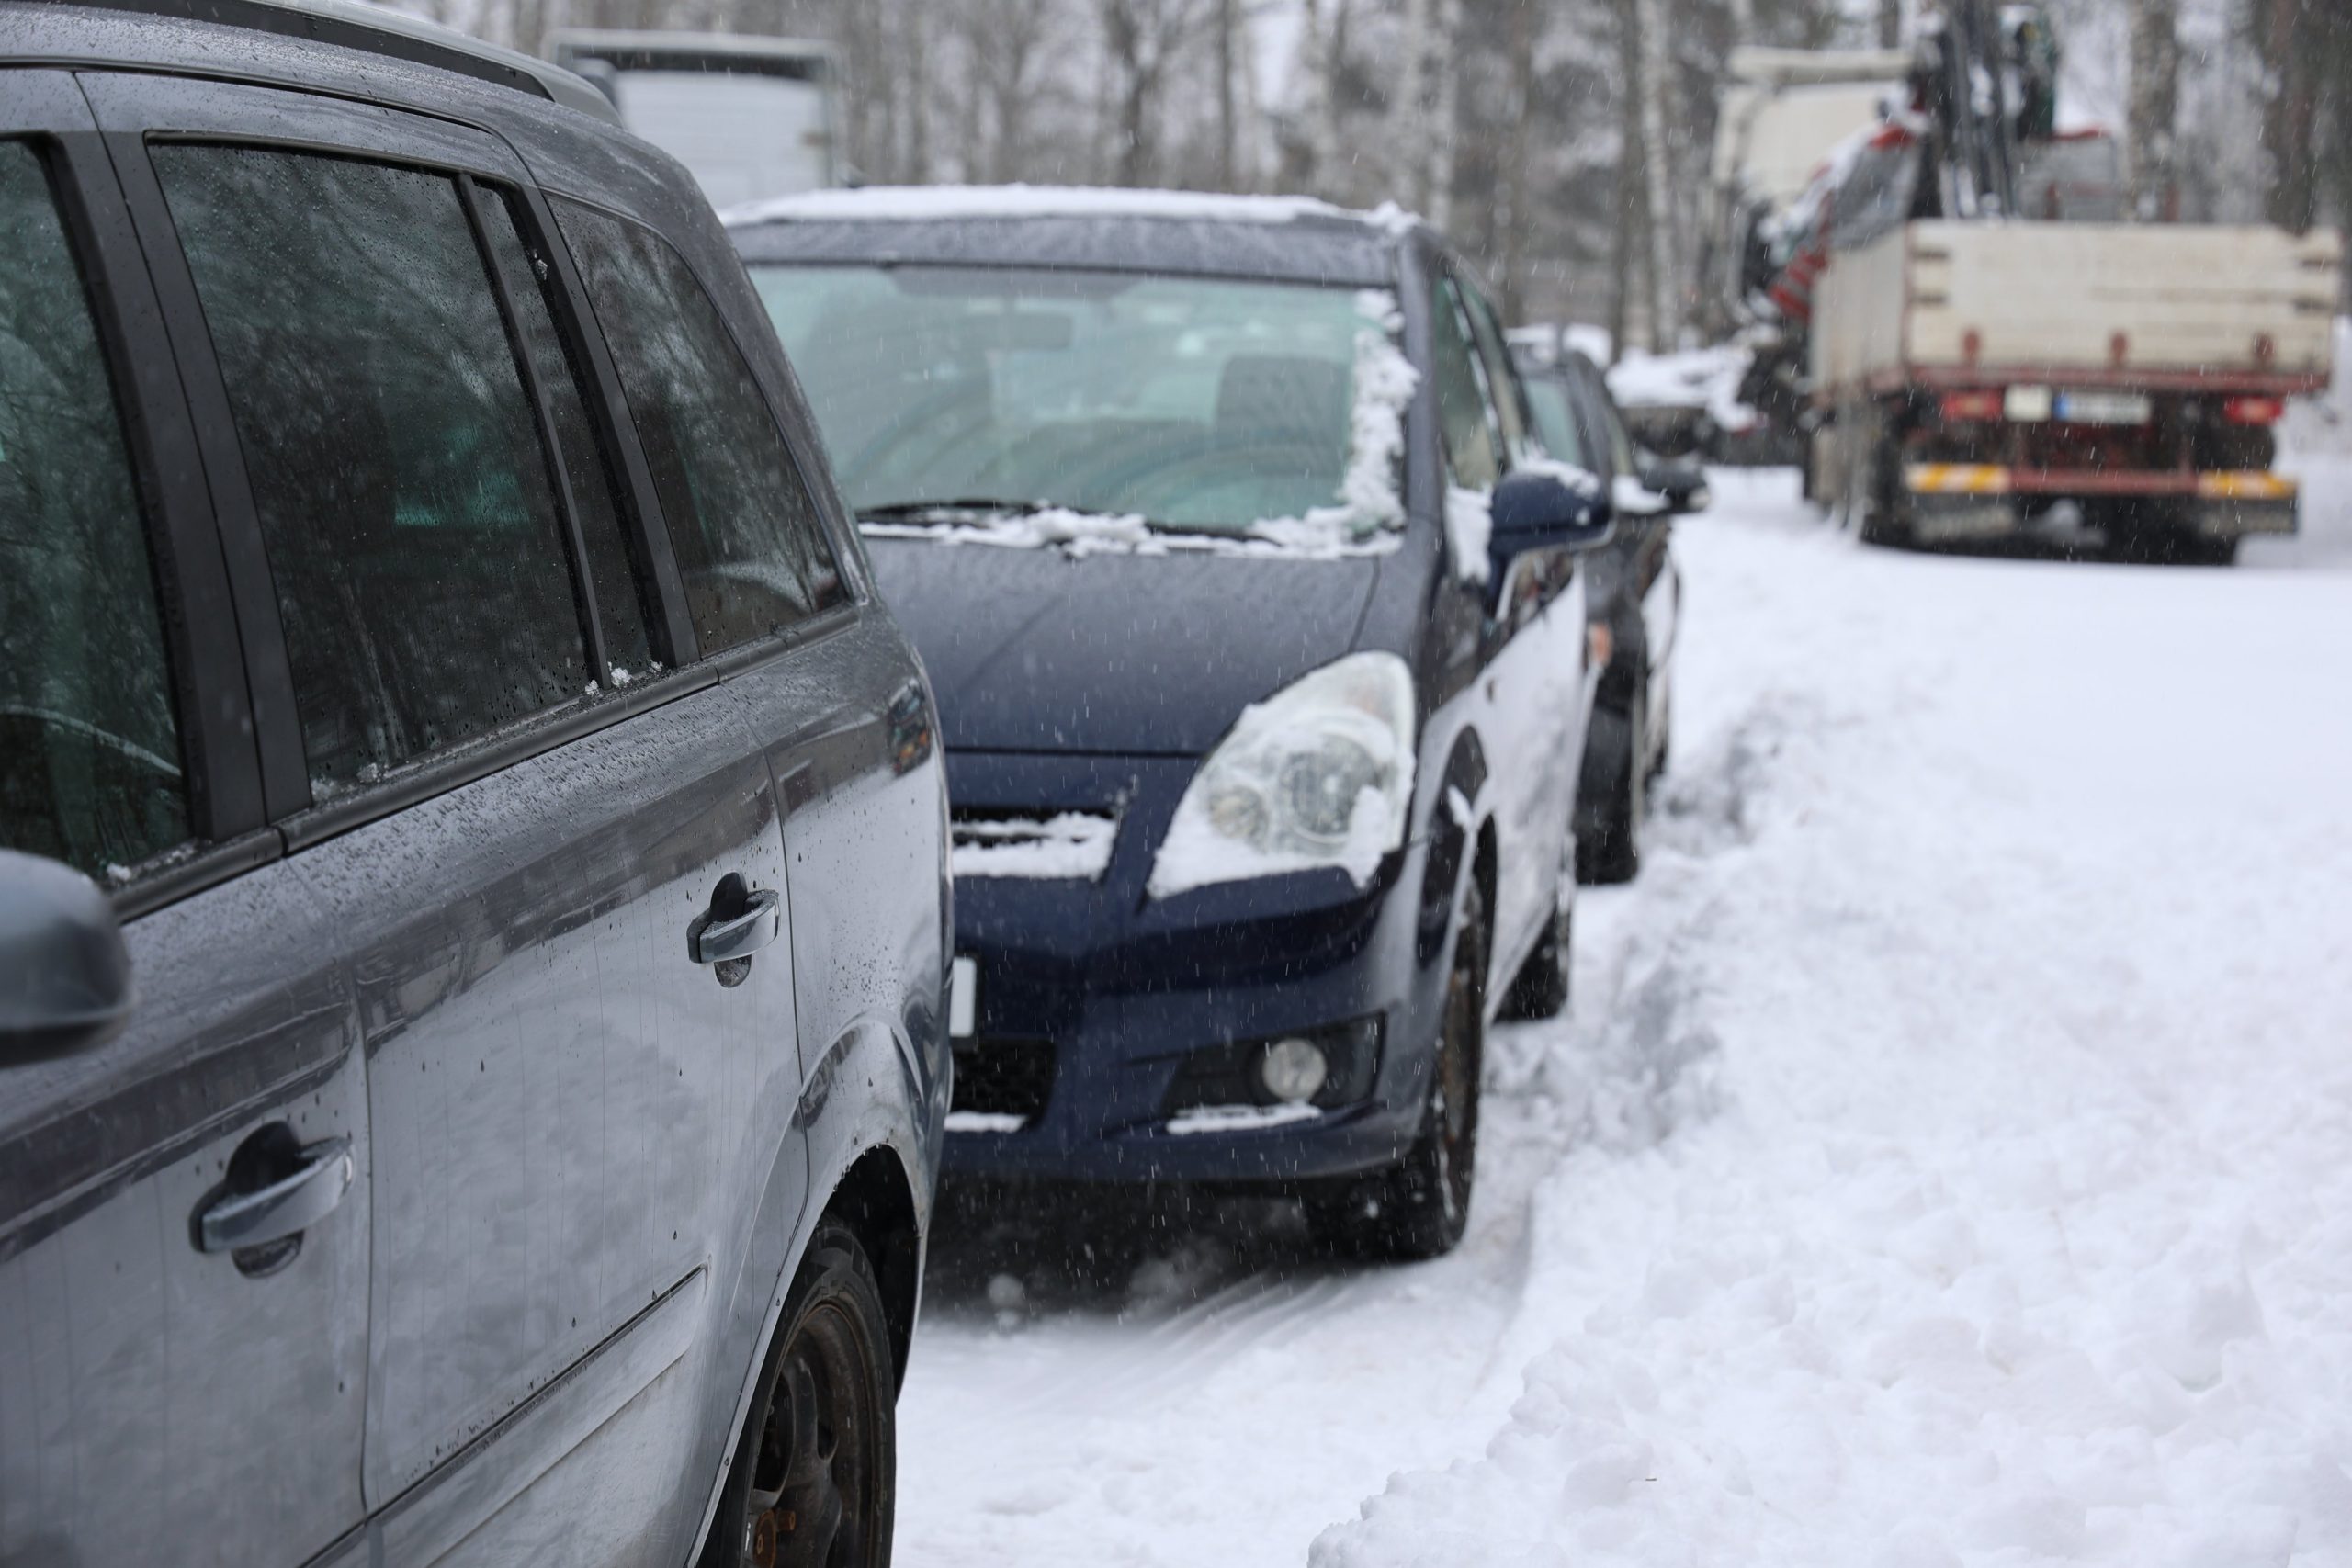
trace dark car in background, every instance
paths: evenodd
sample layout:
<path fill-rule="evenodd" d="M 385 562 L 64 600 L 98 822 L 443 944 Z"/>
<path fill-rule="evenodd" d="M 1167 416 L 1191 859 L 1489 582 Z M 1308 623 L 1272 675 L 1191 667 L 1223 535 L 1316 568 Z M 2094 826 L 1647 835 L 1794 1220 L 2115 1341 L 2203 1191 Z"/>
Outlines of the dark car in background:
<path fill-rule="evenodd" d="M 1380 1256 L 1431 1256 L 1460 1238 L 1472 1190 L 1485 1027 L 1493 1015 L 1555 1012 L 1566 999 L 1572 895 L 1566 849 L 1590 683 L 1579 552 L 1608 536 L 1606 496 L 1539 455 L 1499 325 L 1477 286 L 1429 228 L 1290 200 L 1015 188 L 831 193 L 792 199 L 729 221 L 816 412 L 888 600 L 914 637 L 940 694 L 956 841 L 959 967 L 949 1169 L 989 1177 L 1276 1189 L 1304 1196 L 1310 1224 L 1339 1245 Z"/>
<path fill-rule="evenodd" d="M 394 17 L 204 3 L 0 7 L 0 1562 L 29 1564 L 887 1562 L 894 1496 L 892 1408 L 913 1325 L 950 1072 L 944 782 L 920 664 L 880 601 L 772 332 L 719 224 L 679 166 L 612 126 L 576 78 Z"/>
<path fill-rule="evenodd" d="M 1514 333 L 1513 355 L 1525 379 L 1533 423 L 1545 447 L 1555 458 L 1592 472 L 1607 486 L 1618 520 L 1613 540 L 1587 558 L 1587 609 L 1608 650 L 1582 761 L 1577 823 L 1577 865 L 1580 881 L 1603 884 L 1628 882 L 1638 874 L 1649 788 L 1668 764 L 1672 711 L 1672 659 L 1681 615 L 1681 581 L 1671 552 L 1672 517 L 1705 509 L 1710 498 L 1703 471 L 1693 462 L 1661 459 L 1637 447 L 1599 368 L 1582 352 L 1563 344 L 1528 342 L 1525 333 Z"/>

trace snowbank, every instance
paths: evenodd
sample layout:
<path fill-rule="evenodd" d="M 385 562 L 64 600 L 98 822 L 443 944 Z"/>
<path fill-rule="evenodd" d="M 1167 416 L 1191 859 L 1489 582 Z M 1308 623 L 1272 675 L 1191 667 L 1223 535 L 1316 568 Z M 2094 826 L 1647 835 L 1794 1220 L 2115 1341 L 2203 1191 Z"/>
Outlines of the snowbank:
<path fill-rule="evenodd" d="M 1685 525 L 1692 624 L 1678 678 L 1676 757 L 1639 885 L 1580 905 L 1577 1027 L 1498 1035 L 1488 1093 L 1542 1098 L 1578 1145 L 1538 1189 L 1527 1219 L 1527 1279 L 1495 1365 L 1518 1370 L 1519 1399 L 1482 1449 L 1445 1469 L 1406 1472 L 1314 1545 L 1315 1565 L 1804 1563 L 1827 1568 L 2005 1568 L 2051 1561 L 2165 1568 L 2338 1568 L 2352 1561 L 2352 832 L 2341 805 L 2352 733 L 2330 721 L 2352 647 L 2341 587 L 2324 575 L 1980 561 L 1867 550 L 1818 528 L 1774 478 L 1716 475 L 1726 519 Z"/>
<path fill-rule="evenodd" d="M 1753 358 L 1747 348 L 1733 344 L 1661 355 L 1632 351 L 1606 372 L 1608 386 L 1620 406 L 1628 410 L 1689 410 L 1704 412 L 1719 429 L 1736 434 L 1752 429 L 1758 421 L 1754 410 L 1740 400 L 1737 391 Z"/>

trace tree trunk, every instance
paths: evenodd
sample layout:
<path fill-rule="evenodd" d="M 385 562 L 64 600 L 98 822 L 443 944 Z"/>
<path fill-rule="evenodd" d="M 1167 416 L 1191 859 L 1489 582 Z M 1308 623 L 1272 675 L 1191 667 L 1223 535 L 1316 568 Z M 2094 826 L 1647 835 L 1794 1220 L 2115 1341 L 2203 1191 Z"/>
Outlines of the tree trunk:
<path fill-rule="evenodd" d="M 1636 0 L 1613 0 L 1619 33 L 1619 107 L 1620 152 L 1615 186 L 1615 220 L 1611 226 L 1611 357 L 1622 357 L 1633 326 L 1634 282 L 1637 231 L 1644 205 L 1638 83 L 1640 46 Z"/>
<path fill-rule="evenodd" d="M 1442 231 L 1452 226 L 1459 112 L 1457 43 L 1461 28 L 1461 0 L 1435 0 L 1434 30 L 1427 56 L 1426 76 L 1433 99 L 1427 120 L 1428 148 L 1426 161 L 1424 210 L 1434 226 Z"/>
<path fill-rule="evenodd" d="M 1400 67 L 1389 110 L 1388 152 L 1393 171 L 1389 184 L 1413 210 L 1426 213 L 1430 198 L 1427 105 L 1431 0 L 1405 0 L 1404 34 Z"/>
<path fill-rule="evenodd" d="M 2300 233 L 2311 228 L 2317 219 L 2316 145 L 2318 85 L 2315 77 L 2315 36 L 2324 26 L 2302 0 L 2261 0 L 2260 34 L 2270 92 L 2265 107 L 2263 143 L 2270 164 L 2271 183 L 2266 205 L 2270 221 Z"/>
<path fill-rule="evenodd" d="M 1639 46 L 1640 138 L 1643 154 L 1651 346 L 1661 351 L 1672 347 L 1679 336 L 1681 278 L 1675 225 L 1672 165 L 1667 135 L 1670 60 L 1662 0 L 1634 0 Z"/>
<path fill-rule="evenodd" d="M 928 27 L 925 0 L 911 0 L 903 12 L 908 130 L 907 181 L 916 184 L 927 183 L 932 175 L 930 148 L 930 107 L 931 85 L 928 58 Z"/>
<path fill-rule="evenodd" d="M 1227 192 L 1236 189 L 1237 117 L 1235 93 L 1235 36 L 1237 25 L 1237 0 L 1216 0 L 1216 54 L 1217 116 L 1216 174 L 1218 188 Z"/>
<path fill-rule="evenodd" d="M 1904 0 L 1879 0 L 1877 26 L 1879 45 L 1884 49 L 1893 50 L 1901 47 L 1904 27 Z"/>
<path fill-rule="evenodd" d="M 1528 206 L 1531 146 L 1530 123 L 1536 107 L 1535 51 L 1539 40 L 1536 10 L 1532 4 L 1517 4 L 1510 8 L 1507 39 L 1511 62 L 1509 118 L 1504 136 L 1498 182 L 1500 247 L 1499 306 L 1507 321 L 1521 321 L 1526 302 L 1525 248 L 1532 224 Z"/>
<path fill-rule="evenodd" d="M 2130 75 L 2126 153 L 2128 160 L 2127 208 L 2130 216 L 2144 222 L 2176 216 L 2177 173 L 2175 152 L 2181 52 L 2177 34 L 2177 0 L 2139 0 L 2130 17 Z"/>

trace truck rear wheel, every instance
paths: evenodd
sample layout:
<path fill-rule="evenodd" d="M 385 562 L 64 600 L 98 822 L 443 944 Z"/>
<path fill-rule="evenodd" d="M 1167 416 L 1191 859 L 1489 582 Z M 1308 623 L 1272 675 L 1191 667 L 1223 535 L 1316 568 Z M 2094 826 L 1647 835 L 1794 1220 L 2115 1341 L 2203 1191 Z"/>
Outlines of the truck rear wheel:
<path fill-rule="evenodd" d="M 1901 453 L 1888 435 L 1883 419 L 1873 411 L 1854 429 L 1855 448 L 1849 465 L 1849 507 L 1860 537 L 1866 543 L 1881 547 L 1906 547 L 1914 544 L 1914 533 L 1899 479 Z"/>

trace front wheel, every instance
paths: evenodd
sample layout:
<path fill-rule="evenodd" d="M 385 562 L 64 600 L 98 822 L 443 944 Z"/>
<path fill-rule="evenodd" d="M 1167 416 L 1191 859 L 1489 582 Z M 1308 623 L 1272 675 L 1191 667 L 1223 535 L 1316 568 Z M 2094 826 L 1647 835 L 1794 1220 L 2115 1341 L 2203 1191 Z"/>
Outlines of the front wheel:
<path fill-rule="evenodd" d="M 888 1324 L 870 1262 L 853 1232 L 829 1223 L 817 1231 L 788 1297 L 698 1568 L 885 1568 L 890 1560 L 895 1496 L 895 1417 Z"/>
<path fill-rule="evenodd" d="M 1350 1179 L 1333 1189 L 1308 1193 L 1304 1206 L 1313 1235 L 1335 1250 L 1354 1257 L 1402 1261 L 1433 1258 L 1452 1251 L 1464 1234 L 1474 1184 L 1484 1042 L 1486 979 L 1492 940 L 1485 888 L 1474 874 L 1462 893 L 1438 1048 L 1419 1134 L 1402 1163 L 1373 1178 Z"/>

